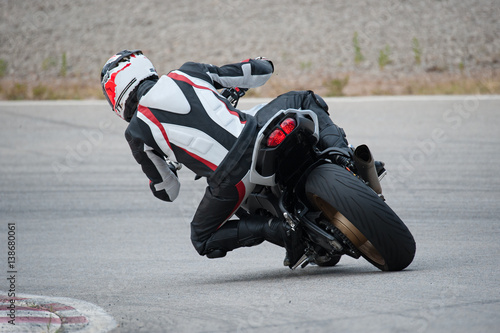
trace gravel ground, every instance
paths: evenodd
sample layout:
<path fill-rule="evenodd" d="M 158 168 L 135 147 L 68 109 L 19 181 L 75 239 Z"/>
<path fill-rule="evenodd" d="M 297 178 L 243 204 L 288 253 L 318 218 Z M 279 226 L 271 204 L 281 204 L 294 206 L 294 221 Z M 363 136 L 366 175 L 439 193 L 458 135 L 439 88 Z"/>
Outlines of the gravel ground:
<path fill-rule="evenodd" d="M 165 73 L 189 60 L 222 64 L 262 55 L 272 59 L 276 65 L 276 82 L 288 81 L 293 86 L 314 79 L 350 76 L 353 83 L 357 77 L 374 80 L 427 75 L 431 73 L 481 75 L 491 77 L 500 66 L 500 4 L 493 0 L 391 1 L 302 1 L 182 0 L 157 0 L 112 2 L 92 0 L 50 0 L 44 1 L 0 0 L 0 43 L 4 50 L 0 58 L 6 66 L 4 77 L 37 81 L 64 77 L 94 83 L 103 64 L 113 53 L 125 48 L 141 48 L 152 60 L 159 72 Z M 381 71 L 379 56 L 387 47 L 389 52 L 388 63 Z M 356 48 L 353 38 L 357 34 L 358 57 L 356 61 Z"/>

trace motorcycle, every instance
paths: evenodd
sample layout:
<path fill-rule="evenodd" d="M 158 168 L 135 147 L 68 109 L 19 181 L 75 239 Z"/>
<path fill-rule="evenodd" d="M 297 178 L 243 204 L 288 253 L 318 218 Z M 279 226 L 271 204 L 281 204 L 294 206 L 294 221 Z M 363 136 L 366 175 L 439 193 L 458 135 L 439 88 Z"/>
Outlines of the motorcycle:
<path fill-rule="evenodd" d="M 254 147 L 250 178 L 250 182 L 256 185 L 252 193 L 242 204 L 236 215 L 255 214 L 266 216 L 283 217 L 292 229 L 300 228 L 305 246 L 304 254 L 292 268 L 305 267 L 309 264 L 320 266 L 335 266 L 343 254 L 357 259 L 362 257 L 382 271 L 397 271 L 405 269 L 413 260 L 416 249 L 415 240 L 406 225 L 386 203 L 381 191 L 380 180 L 385 174 L 385 169 L 376 167 L 370 151 L 366 145 L 362 145 L 353 150 L 353 163 L 346 157 L 344 152 L 336 148 L 320 150 L 315 146 L 319 139 L 318 118 L 314 111 L 289 109 L 279 111 L 260 129 Z M 244 92 L 239 89 L 236 102 Z"/>

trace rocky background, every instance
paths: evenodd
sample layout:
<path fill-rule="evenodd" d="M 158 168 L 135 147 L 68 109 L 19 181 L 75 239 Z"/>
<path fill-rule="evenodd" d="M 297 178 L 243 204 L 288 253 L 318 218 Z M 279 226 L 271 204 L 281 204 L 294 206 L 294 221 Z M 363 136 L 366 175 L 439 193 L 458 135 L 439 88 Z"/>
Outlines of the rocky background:
<path fill-rule="evenodd" d="M 0 99 L 32 98 L 100 98 L 99 73 L 105 61 L 116 52 L 123 49 L 141 49 L 153 61 L 159 73 L 165 73 L 187 61 L 207 62 L 219 65 L 257 56 L 266 56 L 275 62 L 276 73 L 266 86 L 253 90 L 253 96 L 272 96 L 290 89 L 313 89 L 325 95 L 468 93 L 500 93 L 500 2 L 493 0 L 390 0 L 386 1 L 368 0 L 359 1 L 339 0 L 274 0 L 145 0 L 141 1 L 63 0 L 0 0 L 0 44 L 3 51 L 0 55 Z"/>

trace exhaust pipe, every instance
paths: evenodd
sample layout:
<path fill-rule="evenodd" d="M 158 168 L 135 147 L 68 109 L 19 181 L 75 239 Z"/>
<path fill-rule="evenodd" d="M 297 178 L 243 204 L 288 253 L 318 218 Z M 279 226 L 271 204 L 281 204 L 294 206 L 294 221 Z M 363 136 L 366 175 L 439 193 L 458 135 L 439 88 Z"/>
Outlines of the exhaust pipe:
<path fill-rule="evenodd" d="M 368 146 L 363 144 L 357 147 L 354 152 L 354 164 L 357 169 L 358 174 L 360 175 L 362 179 L 366 181 L 371 188 L 378 194 L 381 195 L 382 193 L 382 189 L 375 166 L 374 160 Z"/>

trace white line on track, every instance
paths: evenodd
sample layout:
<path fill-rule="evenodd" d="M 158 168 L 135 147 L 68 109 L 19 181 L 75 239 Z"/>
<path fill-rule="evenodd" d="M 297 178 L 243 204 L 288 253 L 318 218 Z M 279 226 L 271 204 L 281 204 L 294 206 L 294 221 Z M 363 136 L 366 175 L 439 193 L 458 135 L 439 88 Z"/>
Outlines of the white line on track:
<path fill-rule="evenodd" d="M 4 320 L 0 320 L 0 332 L 39 332 L 41 326 L 50 331 L 55 330 L 62 324 L 65 332 L 96 333 L 105 333 L 117 327 L 117 322 L 100 307 L 94 304 L 84 301 L 76 299 L 64 297 L 55 297 L 21 294 L 16 294 L 16 306 L 20 310 L 15 312 L 16 318 L 34 318 L 23 322 L 18 322 L 14 326 Z M 50 312 L 45 309 L 36 306 L 48 304 L 61 308 L 63 310 Z M 50 316 L 54 318 L 48 329 L 46 322 L 41 324 L 37 318 L 42 318 Z M 0 305 L 9 305 L 5 301 L 8 297 L 6 292 L 0 290 L 0 297 L 3 301 Z M 84 325 L 73 324 L 71 318 L 81 319 L 84 318 Z M 7 311 L 0 311 L 0 319 L 9 318 Z M 31 306 L 33 310 L 25 310 L 30 308 Z"/>

